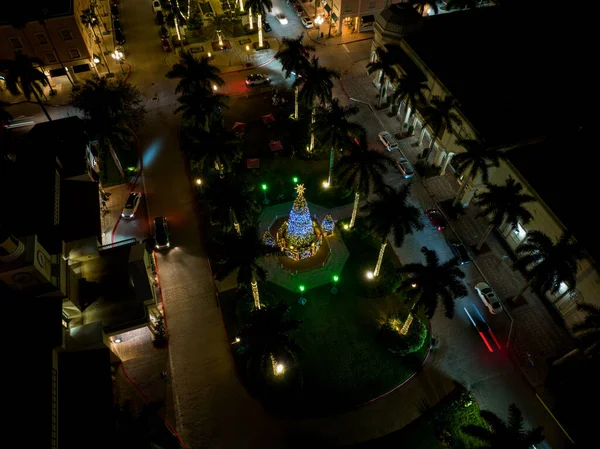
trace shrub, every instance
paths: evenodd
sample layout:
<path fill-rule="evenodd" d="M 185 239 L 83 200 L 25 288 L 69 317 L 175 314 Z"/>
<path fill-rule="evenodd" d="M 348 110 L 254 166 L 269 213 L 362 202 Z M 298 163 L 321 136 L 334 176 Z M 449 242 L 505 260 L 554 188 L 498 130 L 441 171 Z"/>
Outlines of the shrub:
<path fill-rule="evenodd" d="M 164 323 L 164 318 L 160 316 L 157 320 L 154 326 L 154 334 L 153 345 L 156 347 L 162 347 L 166 345 L 168 340 L 167 338 L 166 329 Z"/>
<path fill-rule="evenodd" d="M 415 317 L 407 335 L 403 335 L 399 332 L 406 318 L 407 314 L 393 314 L 389 316 L 385 323 L 381 325 L 379 338 L 381 343 L 388 348 L 389 351 L 398 356 L 404 356 L 415 352 L 421 349 L 426 341 L 427 333 L 427 328 L 422 321 Z"/>

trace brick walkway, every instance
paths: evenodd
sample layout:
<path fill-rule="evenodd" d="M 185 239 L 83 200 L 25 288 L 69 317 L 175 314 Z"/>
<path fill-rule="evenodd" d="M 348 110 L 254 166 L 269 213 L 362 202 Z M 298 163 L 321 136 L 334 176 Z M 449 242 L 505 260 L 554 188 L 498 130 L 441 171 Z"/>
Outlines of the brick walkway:
<path fill-rule="evenodd" d="M 572 340 L 566 330 L 555 323 L 542 301 L 538 296 L 529 291 L 523 295 L 528 304 L 514 308 L 509 305 L 509 311 L 514 320 L 511 356 L 531 385 L 535 388 L 541 387 L 547 374 L 547 358 L 563 354 L 572 348 Z M 507 254 L 497 235 L 492 233 L 486 242 L 491 251 L 474 256 L 476 265 L 484 278 L 488 280 L 505 304 L 516 294 L 525 282 L 523 276 L 512 268 L 512 262 L 507 259 Z M 387 115 L 387 110 L 375 110 L 377 90 L 366 70 L 365 64 L 355 64 L 343 73 L 342 88 L 351 101 L 360 105 L 361 109 L 368 107 L 383 129 L 395 134 L 401 130 L 399 119 Z M 488 227 L 487 219 L 475 217 L 480 210 L 472 204 L 466 209 L 464 214 L 456 220 L 450 220 L 451 226 L 460 239 L 467 245 L 475 245 Z M 421 181 L 434 202 L 439 202 L 455 196 L 459 186 L 453 174 L 449 173 L 443 176 L 436 176 Z M 417 137 L 410 137 L 398 141 L 402 153 L 414 164 L 424 147 L 417 145 Z"/>

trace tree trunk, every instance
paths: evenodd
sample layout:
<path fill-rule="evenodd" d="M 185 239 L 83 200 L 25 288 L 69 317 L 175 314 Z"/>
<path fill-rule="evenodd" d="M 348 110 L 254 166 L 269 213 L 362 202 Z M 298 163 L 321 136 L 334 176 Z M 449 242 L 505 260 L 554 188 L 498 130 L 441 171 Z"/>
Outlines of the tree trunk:
<path fill-rule="evenodd" d="M 254 301 L 254 305 L 255 309 L 259 309 L 261 308 L 260 304 L 260 300 L 258 287 L 256 279 L 254 272 L 252 275 L 252 279 L 251 283 L 252 293 Z"/>
<path fill-rule="evenodd" d="M 379 92 L 378 107 L 382 107 L 381 106 L 383 102 L 383 97 L 385 89 L 385 78 L 382 70 L 380 73 L 379 85 L 380 84 L 379 88 Z"/>
<path fill-rule="evenodd" d="M 470 169 L 469 171 L 465 176 L 463 180 L 463 182 L 458 191 L 456 196 L 452 204 L 454 208 L 458 203 L 463 195 L 467 185 L 471 182 L 472 178 L 471 176 Z"/>
<path fill-rule="evenodd" d="M 239 236 L 243 235 L 242 234 L 241 231 L 241 227 L 238 221 L 235 211 L 231 208 L 230 209 L 230 213 L 234 228 Z"/>
<path fill-rule="evenodd" d="M 407 335 L 411 325 L 414 320 L 414 316 L 413 309 L 414 311 L 414 306 L 413 306 L 410 311 L 400 331 L 401 336 L 402 335 Z"/>
<path fill-rule="evenodd" d="M 356 192 L 355 193 L 355 198 L 353 210 L 350 223 L 349 224 L 349 228 L 350 230 L 354 226 L 357 213 L 358 209 L 360 195 L 358 191 Z"/>
<path fill-rule="evenodd" d="M 492 231 L 494 227 L 494 225 L 492 224 L 490 224 L 487 229 L 486 231 L 478 243 L 476 247 L 476 250 L 480 250 L 483 244 L 489 235 Z"/>
<path fill-rule="evenodd" d="M 119 158 L 110 140 L 107 140 L 109 149 L 110 152 L 114 162 L 118 169 L 120 173 L 121 178 L 124 178 L 124 172 Z"/>
<path fill-rule="evenodd" d="M 409 114 L 411 111 L 410 105 L 410 101 L 407 99 L 406 105 L 406 109 L 402 122 L 402 128 L 406 124 L 409 118 Z"/>
<path fill-rule="evenodd" d="M 259 48 L 261 48 L 263 47 L 263 43 L 262 24 L 262 15 L 259 13 L 257 16 L 258 35 L 259 43 Z"/>
<path fill-rule="evenodd" d="M 48 121 L 52 121 L 51 117 L 50 117 L 46 108 L 41 100 L 37 91 L 35 88 L 35 86 L 31 86 L 30 88 L 32 91 L 35 97 L 37 102 L 42 109 L 48 120 Z"/>
<path fill-rule="evenodd" d="M 244 1 L 242 0 L 239 1 L 240 8 L 240 12 L 242 12 L 243 14 L 244 10 Z"/>
<path fill-rule="evenodd" d="M 311 131 L 310 147 L 310 151 L 311 153 L 314 149 L 315 137 L 314 130 Z M 316 107 L 314 104 L 312 109 L 311 116 L 311 123 L 314 127 L 314 125 L 316 118 Z"/>
<path fill-rule="evenodd" d="M 249 27 L 250 30 L 253 30 L 253 24 L 252 9 L 250 6 L 248 9 Z"/>
<path fill-rule="evenodd" d="M 526 283 L 516 295 L 511 299 L 511 303 L 514 304 L 516 304 L 516 302 L 519 296 L 521 296 L 531 285 L 535 279 L 535 277 L 534 277 Z"/>
<path fill-rule="evenodd" d="M 387 244 L 387 238 L 382 244 L 380 250 L 377 263 L 373 274 L 375 278 L 379 275 L 379 274 L 383 259 L 383 257 Z"/>
<path fill-rule="evenodd" d="M 332 174 L 334 162 L 335 155 L 334 148 L 332 145 L 330 153 L 329 169 L 328 176 L 328 185 L 330 186 L 332 182 Z"/>
<path fill-rule="evenodd" d="M 299 119 L 299 86 L 296 86 L 295 91 L 295 106 L 294 119 L 297 120 Z"/>

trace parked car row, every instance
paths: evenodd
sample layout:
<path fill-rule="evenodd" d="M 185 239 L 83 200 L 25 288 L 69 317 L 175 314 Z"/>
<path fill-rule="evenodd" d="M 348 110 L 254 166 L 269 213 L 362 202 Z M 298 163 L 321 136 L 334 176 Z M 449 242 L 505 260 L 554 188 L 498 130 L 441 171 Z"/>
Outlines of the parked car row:
<path fill-rule="evenodd" d="M 123 45 L 127 42 L 120 22 L 120 14 L 119 7 L 115 4 L 111 4 L 110 11 L 111 9 L 112 22 L 115 42 L 119 45 Z"/>

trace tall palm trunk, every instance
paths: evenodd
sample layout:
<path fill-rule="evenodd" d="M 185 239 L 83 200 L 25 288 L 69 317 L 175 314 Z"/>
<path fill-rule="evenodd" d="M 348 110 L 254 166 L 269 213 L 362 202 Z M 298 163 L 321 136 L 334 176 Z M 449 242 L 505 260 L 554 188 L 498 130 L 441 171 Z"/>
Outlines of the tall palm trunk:
<path fill-rule="evenodd" d="M 350 229 L 354 226 L 359 204 L 360 193 L 358 191 L 356 192 L 355 193 L 355 197 L 353 210 L 350 223 L 349 222 L 349 227 Z"/>
<path fill-rule="evenodd" d="M 486 231 L 478 243 L 476 247 L 476 250 L 480 250 L 483 244 L 487 238 L 494 228 L 494 224 L 490 224 L 487 229 Z"/>
<path fill-rule="evenodd" d="M 34 86 L 30 86 L 30 88 L 33 93 L 35 97 L 37 102 L 42 109 L 48 120 L 48 121 L 52 121 L 51 117 L 49 116 L 48 112 L 41 99 L 37 91 Z"/>
<path fill-rule="evenodd" d="M 244 1 L 242 0 L 239 1 L 240 8 L 240 12 L 242 12 L 243 14 L 244 10 Z"/>
<path fill-rule="evenodd" d="M 414 320 L 414 312 L 418 303 L 418 301 L 413 304 L 413 305 L 410 310 L 408 315 L 400 331 L 401 336 L 402 335 L 407 335 Z"/>
<path fill-rule="evenodd" d="M 316 105 L 313 105 L 311 116 L 311 123 L 314 127 L 314 124 L 316 120 Z M 310 146 L 310 152 L 312 152 L 314 148 L 315 138 L 314 129 L 311 133 Z"/>
<path fill-rule="evenodd" d="M 533 278 L 527 282 L 511 300 L 511 301 L 512 304 L 516 304 L 516 302 L 519 296 L 521 296 L 531 285 L 535 279 L 535 277 Z"/>
<path fill-rule="evenodd" d="M 378 107 L 381 107 L 383 100 L 384 93 L 385 89 L 386 79 L 383 73 L 383 71 L 380 72 L 379 84 L 380 84 L 379 88 L 379 92 Z"/>
<path fill-rule="evenodd" d="M 258 35 L 259 43 L 259 48 L 262 48 L 263 46 L 263 41 L 262 22 L 262 15 L 259 13 L 257 16 Z"/>
<path fill-rule="evenodd" d="M 109 138 L 107 141 L 108 147 L 114 162 L 116 166 L 119 171 L 121 178 L 124 178 L 125 176 L 120 160 Z"/>
<path fill-rule="evenodd" d="M 239 237 L 240 236 L 242 235 L 241 231 L 241 227 L 236 215 L 235 211 L 231 208 L 230 207 L 230 212 L 232 221 L 235 229 Z"/>
<path fill-rule="evenodd" d="M 296 86 L 295 91 L 295 106 L 294 119 L 297 120 L 299 119 L 299 86 Z"/>
<path fill-rule="evenodd" d="M 258 286 L 255 274 L 253 273 L 252 275 L 252 279 L 251 283 L 252 293 L 254 301 L 254 305 L 255 309 L 259 309 L 261 308 L 260 304 L 260 300 Z"/>
<path fill-rule="evenodd" d="M 411 107 L 411 103 L 408 98 L 406 102 L 406 108 L 402 122 L 402 126 L 404 126 L 407 122 L 410 117 Z M 433 147 L 433 142 L 432 145 Z"/>
<path fill-rule="evenodd" d="M 465 174 L 463 181 L 460 187 L 452 204 L 452 207 L 455 207 L 458 203 L 462 197 L 467 186 L 472 180 L 473 176 L 471 176 L 471 172 L 469 169 L 469 172 Z"/>
<path fill-rule="evenodd" d="M 376 277 L 378 276 L 380 271 L 383 259 L 383 257 L 387 244 L 387 237 L 382 244 L 380 250 L 377 263 L 373 274 L 375 278 Z"/>
<path fill-rule="evenodd" d="M 252 9 L 250 6 L 248 9 L 249 27 L 250 30 L 253 30 L 253 24 Z"/>
<path fill-rule="evenodd" d="M 334 148 L 332 145 L 330 153 L 329 169 L 328 176 L 328 185 L 331 185 L 332 181 L 332 174 L 334 162 L 335 155 Z"/>

